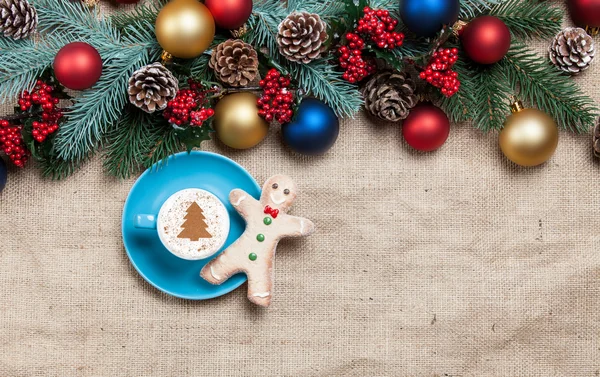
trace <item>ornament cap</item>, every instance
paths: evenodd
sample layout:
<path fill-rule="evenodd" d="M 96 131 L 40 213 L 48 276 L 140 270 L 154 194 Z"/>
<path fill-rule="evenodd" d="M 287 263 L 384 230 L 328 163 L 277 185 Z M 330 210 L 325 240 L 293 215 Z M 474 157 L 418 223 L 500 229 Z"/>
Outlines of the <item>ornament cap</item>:
<path fill-rule="evenodd" d="M 161 55 L 161 63 L 164 65 L 170 64 L 173 60 L 173 55 L 168 52 L 165 50 L 164 49 Z"/>
<path fill-rule="evenodd" d="M 523 110 L 524 110 L 524 106 L 521 100 L 519 100 L 515 97 L 512 97 L 511 100 L 512 104 L 511 105 L 511 112 L 513 113 L 517 113 Z"/>

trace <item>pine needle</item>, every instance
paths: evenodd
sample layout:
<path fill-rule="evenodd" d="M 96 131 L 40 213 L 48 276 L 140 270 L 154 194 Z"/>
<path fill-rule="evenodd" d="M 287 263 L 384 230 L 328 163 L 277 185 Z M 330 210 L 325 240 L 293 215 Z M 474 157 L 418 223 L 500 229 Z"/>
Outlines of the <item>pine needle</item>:
<path fill-rule="evenodd" d="M 506 116 L 509 112 L 511 89 L 505 74 L 499 65 L 493 65 L 480 70 L 474 76 L 474 81 L 478 88 L 474 104 L 472 111 L 474 115 L 474 125 L 481 130 L 488 131 L 493 129 L 497 130 L 502 129 Z"/>
<path fill-rule="evenodd" d="M 563 74 L 546 60 L 531 52 L 527 46 L 520 44 L 514 44 L 507 55 L 499 64 L 505 73 L 506 79 L 515 91 L 519 90 L 521 98 L 539 109 L 548 113 L 556 120 L 559 126 L 570 131 L 583 133 L 588 132 L 590 127 L 594 124 L 597 117 L 598 109 L 592 99 L 585 95 L 572 79 L 568 76 Z"/>
<path fill-rule="evenodd" d="M 499 18 L 508 26 L 514 36 L 523 40 L 528 40 L 534 38 L 550 38 L 555 36 L 561 29 L 563 14 L 563 10 L 554 6 L 550 6 L 546 3 L 542 2 L 515 0 L 509 0 L 492 8 L 489 14 Z"/>

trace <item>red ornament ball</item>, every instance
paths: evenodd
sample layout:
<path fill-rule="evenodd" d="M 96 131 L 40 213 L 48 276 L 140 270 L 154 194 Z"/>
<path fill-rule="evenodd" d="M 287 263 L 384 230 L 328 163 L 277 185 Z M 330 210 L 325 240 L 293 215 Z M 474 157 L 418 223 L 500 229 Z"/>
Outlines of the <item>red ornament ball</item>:
<path fill-rule="evenodd" d="M 253 6 L 252 0 L 206 0 L 205 4 L 213 16 L 215 22 L 220 28 L 232 30 L 241 27 L 249 18 L 252 12 Z"/>
<path fill-rule="evenodd" d="M 412 109 L 409 115 L 403 122 L 402 131 L 404 138 L 409 145 L 417 150 L 426 152 L 435 150 L 441 147 L 446 141 L 449 135 L 450 127 L 450 121 L 444 112 L 439 108 L 430 103 L 424 103 L 418 105 Z"/>
<path fill-rule="evenodd" d="M 575 23 L 579 26 L 600 27 L 600 0 L 569 0 L 567 1 L 571 17 Z"/>
<path fill-rule="evenodd" d="M 53 66 L 56 77 L 61 84 L 66 87 L 73 90 L 82 90 L 92 87 L 98 80 L 102 73 L 102 60 L 100 55 L 96 49 L 87 43 L 81 42 L 74 42 L 66 45 L 59 50 L 54 60 Z"/>
<path fill-rule="evenodd" d="M 480 64 L 492 64 L 501 60 L 506 54 L 510 48 L 511 42 L 511 36 L 510 31 L 504 22 L 497 18 L 492 16 L 485 16 L 474 19 L 463 30 L 461 34 L 461 39 L 464 50 L 470 59 Z"/>

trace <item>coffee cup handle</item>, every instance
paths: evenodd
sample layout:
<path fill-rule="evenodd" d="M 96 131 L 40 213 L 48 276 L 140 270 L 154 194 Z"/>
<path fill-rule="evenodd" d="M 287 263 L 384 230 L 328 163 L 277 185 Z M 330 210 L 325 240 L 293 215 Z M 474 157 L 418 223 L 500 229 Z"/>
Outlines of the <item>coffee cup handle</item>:
<path fill-rule="evenodd" d="M 157 225 L 156 215 L 144 214 L 139 214 L 141 215 L 136 215 L 134 221 L 134 226 L 135 228 L 146 229 L 156 229 Z"/>

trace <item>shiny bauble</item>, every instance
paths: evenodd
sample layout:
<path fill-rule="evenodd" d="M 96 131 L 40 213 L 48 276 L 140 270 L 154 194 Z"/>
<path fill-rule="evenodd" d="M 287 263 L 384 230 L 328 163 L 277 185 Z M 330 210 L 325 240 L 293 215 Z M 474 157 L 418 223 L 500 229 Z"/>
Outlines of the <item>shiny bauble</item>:
<path fill-rule="evenodd" d="M 441 30 L 444 25 L 452 26 L 457 21 L 460 7 L 459 0 L 400 0 L 400 12 L 401 18 L 407 28 L 418 36 L 427 37 L 433 37 Z"/>
<path fill-rule="evenodd" d="M 7 171 L 7 167 L 3 159 L 0 158 L 0 193 L 2 192 L 6 185 L 8 172 Z"/>
<path fill-rule="evenodd" d="M 482 16 L 471 21 L 461 32 L 461 42 L 466 53 L 469 58 L 479 64 L 493 64 L 501 60 L 509 50 L 511 45 L 511 36 L 510 31 L 504 22 L 497 18 L 492 16 Z"/>
<path fill-rule="evenodd" d="M 435 150 L 441 147 L 446 141 L 449 135 L 450 129 L 450 121 L 446 114 L 439 108 L 430 103 L 422 103 L 413 108 L 408 116 L 404 121 L 402 127 L 402 134 L 407 143 L 416 150 L 426 152 Z"/>
<path fill-rule="evenodd" d="M 163 49 L 175 57 L 182 58 L 191 58 L 199 56 L 209 47 L 213 40 L 215 35 L 215 23 L 212 15 L 205 5 L 196 0 L 173 0 L 162 8 L 157 17 L 155 31 L 158 42 Z"/>
<path fill-rule="evenodd" d="M 240 92 L 227 95 L 220 99 L 215 107 L 214 120 L 213 124 L 219 139 L 226 145 L 232 148 L 239 149 L 245 149 L 253 147 L 262 141 L 268 133 L 269 125 L 263 118 L 258 115 L 257 101 L 258 97 L 252 93 L 246 92 Z"/>
<path fill-rule="evenodd" d="M 522 103 L 517 102 L 512 105 L 512 114 L 506 119 L 503 129 L 500 134 L 499 139 L 500 148 L 506 157 L 513 162 L 519 165 L 527 167 L 540 165 L 549 160 L 553 155 L 557 147 L 559 135 L 556 123 L 551 117 L 544 112 L 536 109 L 524 109 Z"/>
<path fill-rule="evenodd" d="M 252 0 L 206 0 L 205 5 L 210 11 L 214 18 L 214 20 L 218 27 L 225 29 L 236 29 L 242 26 L 249 18 L 252 12 L 253 6 Z"/>
<path fill-rule="evenodd" d="M 94 47 L 84 42 L 72 42 L 61 48 L 55 57 L 53 64 L 54 73 L 58 81 L 64 86 L 73 90 L 83 90 L 92 87 L 99 79 L 102 73 L 102 69 L 103 63 L 100 55 Z"/>
<path fill-rule="evenodd" d="M 567 2 L 571 17 L 575 23 L 579 26 L 584 27 L 588 26 L 594 28 L 600 27 L 600 0 L 568 0 Z"/>
<path fill-rule="evenodd" d="M 284 142 L 289 148 L 298 153 L 306 155 L 320 155 L 326 153 L 335 143 L 338 137 L 339 131 L 339 120 L 332 109 L 322 101 L 312 98 L 304 98 L 300 105 L 293 121 L 282 126 L 282 133 Z"/>

